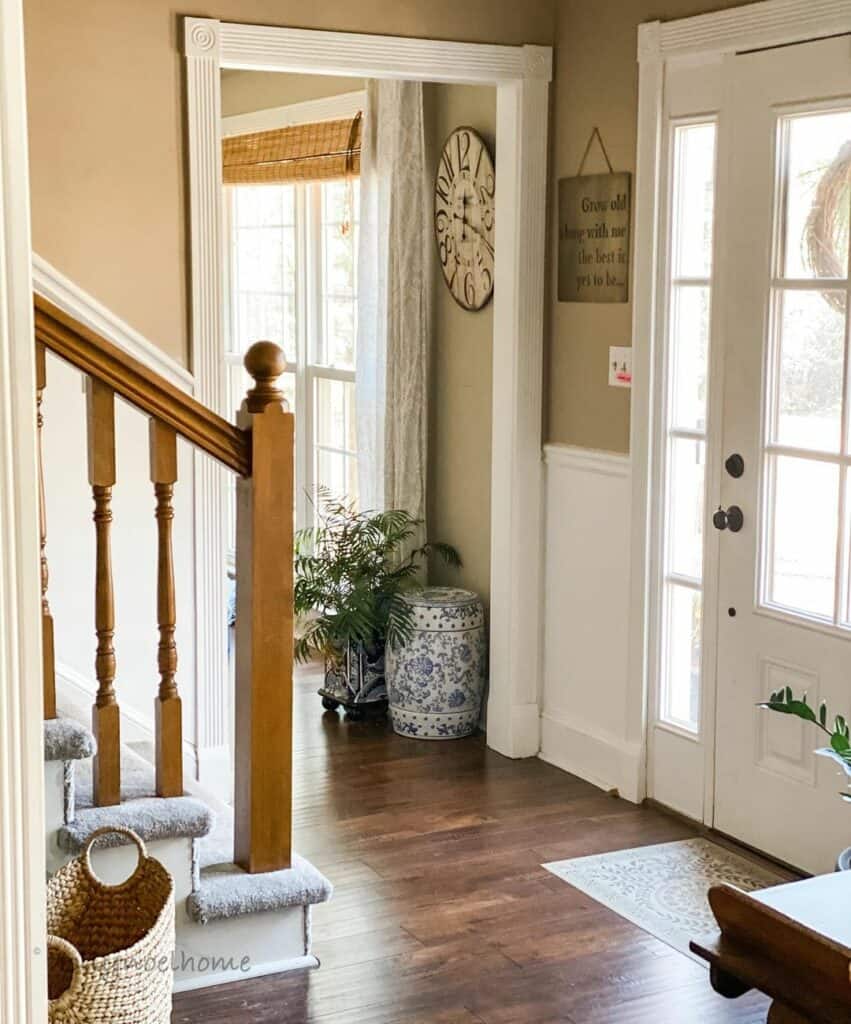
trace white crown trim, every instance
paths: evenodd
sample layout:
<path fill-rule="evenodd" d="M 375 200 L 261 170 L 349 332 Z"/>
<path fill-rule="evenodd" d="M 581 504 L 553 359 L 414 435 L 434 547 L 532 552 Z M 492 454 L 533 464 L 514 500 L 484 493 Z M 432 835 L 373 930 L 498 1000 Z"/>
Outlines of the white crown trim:
<path fill-rule="evenodd" d="M 663 59 L 701 55 L 732 53 L 793 43 L 851 32 L 851 0 L 763 0 L 744 6 L 658 24 L 659 56 Z M 640 48 L 638 57 L 645 60 L 645 55 Z"/>
<path fill-rule="evenodd" d="M 32 258 L 34 291 L 89 328 L 102 336 L 176 386 L 191 394 L 194 389 L 194 377 L 189 371 L 50 264 L 47 260 L 34 253 Z"/>
<path fill-rule="evenodd" d="M 221 66 L 310 73 L 359 77 L 404 77 L 425 81 L 441 81 L 491 85 L 529 77 L 551 78 L 551 48 L 476 44 L 414 38 L 257 26 L 222 22 L 219 26 Z M 198 55 L 186 48 L 188 57 Z M 187 48 L 191 33 L 187 30 Z"/>

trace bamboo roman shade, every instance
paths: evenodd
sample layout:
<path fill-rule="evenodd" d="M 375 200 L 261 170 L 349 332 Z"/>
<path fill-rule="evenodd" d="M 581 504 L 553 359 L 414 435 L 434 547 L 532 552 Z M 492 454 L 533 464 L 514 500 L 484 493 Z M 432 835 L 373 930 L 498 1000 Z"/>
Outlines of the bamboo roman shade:
<path fill-rule="evenodd" d="M 356 117 L 294 126 L 223 138 L 223 184 L 275 184 L 344 178 L 359 174 L 362 131 L 362 118 L 359 112 Z"/>

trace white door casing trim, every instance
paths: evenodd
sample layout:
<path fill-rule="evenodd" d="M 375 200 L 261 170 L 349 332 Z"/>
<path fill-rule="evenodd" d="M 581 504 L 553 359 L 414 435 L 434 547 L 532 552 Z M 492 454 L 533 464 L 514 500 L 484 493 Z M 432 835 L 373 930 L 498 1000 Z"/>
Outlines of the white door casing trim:
<path fill-rule="evenodd" d="M 631 443 L 632 463 L 631 605 L 628 713 L 628 741 L 639 743 L 643 752 L 639 792 L 646 796 L 646 760 L 650 673 L 651 549 L 651 533 L 659 513 L 651 485 L 655 473 L 654 448 L 658 428 L 652 399 L 657 387 L 654 368 L 658 365 L 660 286 L 658 270 L 658 227 L 663 204 L 663 101 L 666 68 L 678 61 L 719 58 L 742 51 L 777 46 L 851 32 L 851 0 L 765 0 L 742 7 L 668 22 L 651 22 L 638 26 L 639 89 L 638 114 L 638 145 L 635 194 L 633 317 L 632 339 L 634 370 L 631 406 Z M 721 476 L 710 467 L 707 472 L 706 508 L 711 507 Z M 711 814 L 711 781 L 707 781 L 706 812 Z M 703 686 L 715 686 L 707 671 Z M 711 743 L 706 744 L 709 759 L 715 754 Z M 707 765 L 707 780 L 711 779 L 711 764 Z"/>
<path fill-rule="evenodd" d="M 0 1020 L 25 1024 L 39 1024 L 47 1018 L 45 946 L 45 845 L 41 623 L 38 516 L 38 475 L 35 416 L 35 377 L 30 256 L 31 252 L 22 0 L 0 0 L 0 616 L 4 625 L 0 642 Z"/>
<path fill-rule="evenodd" d="M 496 238 L 492 469 L 492 543 L 490 689 L 487 724 L 489 745 L 505 755 L 517 757 L 537 754 L 540 744 L 539 699 L 541 682 L 542 592 L 542 485 L 541 434 L 548 111 L 548 94 L 553 52 L 546 46 L 501 46 L 224 23 L 213 19 L 185 18 L 184 40 L 187 68 L 192 273 L 193 359 L 199 398 L 221 411 L 223 397 L 221 139 L 220 69 L 232 68 L 489 85 L 497 88 L 497 129 L 502 154 L 496 204 Z M 211 480 L 200 480 L 196 499 L 204 503 L 209 552 L 218 541 L 224 550 L 222 503 Z M 204 585 L 217 585 L 209 574 L 225 572 L 208 561 Z"/>

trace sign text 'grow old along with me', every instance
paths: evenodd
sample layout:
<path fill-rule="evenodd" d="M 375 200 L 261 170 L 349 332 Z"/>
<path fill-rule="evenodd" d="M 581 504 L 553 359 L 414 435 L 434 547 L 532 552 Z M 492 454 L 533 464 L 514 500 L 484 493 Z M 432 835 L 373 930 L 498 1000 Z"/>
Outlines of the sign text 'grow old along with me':
<path fill-rule="evenodd" d="M 559 181 L 559 245 L 558 300 L 570 302 L 627 302 L 629 291 L 631 173 L 609 173 L 566 178 Z"/>

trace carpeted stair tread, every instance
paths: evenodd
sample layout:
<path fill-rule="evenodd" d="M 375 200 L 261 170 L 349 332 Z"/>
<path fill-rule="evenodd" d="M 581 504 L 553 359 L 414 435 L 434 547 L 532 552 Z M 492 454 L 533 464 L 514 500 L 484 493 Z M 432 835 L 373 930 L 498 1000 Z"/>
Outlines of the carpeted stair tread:
<path fill-rule="evenodd" d="M 209 835 L 199 841 L 200 885 L 187 901 L 187 911 L 191 920 L 202 924 L 252 913 L 279 910 L 294 906 L 305 906 L 328 901 L 333 893 L 333 887 L 329 880 L 308 861 L 293 853 L 291 869 L 251 875 L 231 862 L 233 854 L 233 812 L 231 807 L 220 802 L 215 804 L 216 823 Z"/>
<path fill-rule="evenodd" d="M 84 761 L 76 766 L 75 791 L 76 812 L 73 820 L 60 830 L 57 837 L 60 848 L 66 852 L 76 854 L 81 850 L 91 833 L 100 827 L 119 825 L 131 828 L 147 842 L 172 838 L 198 838 L 208 835 L 214 827 L 216 815 L 203 801 L 190 796 L 160 798 L 155 795 L 155 775 L 153 766 L 123 743 L 121 753 L 121 805 L 94 808 L 92 794 L 92 761 Z M 121 845 L 123 841 L 116 835 L 113 845 Z M 104 844 L 111 845 L 107 838 Z"/>
<path fill-rule="evenodd" d="M 187 913 L 193 921 L 202 924 L 252 913 L 280 910 L 294 906 L 306 906 L 327 901 L 334 891 L 331 883 L 310 862 L 293 853 L 291 869 L 251 875 L 234 864 L 222 864 L 202 869 L 199 888 L 187 898 Z"/>
<path fill-rule="evenodd" d="M 116 806 L 78 808 L 75 819 L 60 829 L 57 838 L 60 849 L 71 854 L 79 853 L 92 833 L 99 828 L 109 826 L 122 826 L 132 829 L 146 842 L 176 838 L 200 838 L 210 833 L 215 820 L 212 811 L 202 802 L 190 797 L 161 798 L 153 797 L 143 797 L 127 800 Z M 129 841 L 120 835 L 104 838 L 104 846 L 117 846 Z"/>
<path fill-rule="evenodd" d="M 56 761 L 76 761 L 90 758 L 96 753 L 96 745 L 92 733 L 84 726 L 72 719 L 66 718 L 57 718 L 44 721 L 44 758 L 45 762 Z"/>

